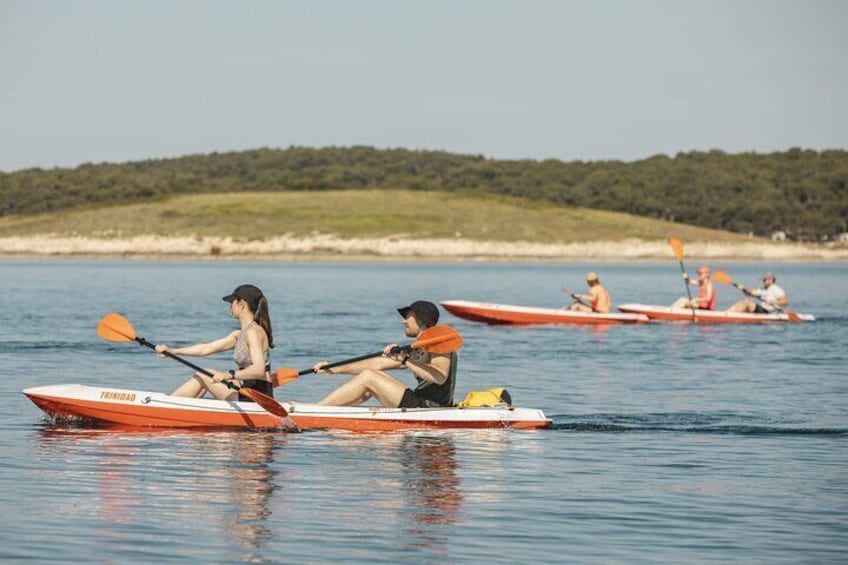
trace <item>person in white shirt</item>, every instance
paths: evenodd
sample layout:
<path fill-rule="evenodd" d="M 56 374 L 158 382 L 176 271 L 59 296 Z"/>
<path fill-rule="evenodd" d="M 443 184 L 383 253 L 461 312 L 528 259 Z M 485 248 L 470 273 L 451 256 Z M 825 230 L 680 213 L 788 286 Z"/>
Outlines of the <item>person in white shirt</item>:
<path fill-rule="evenodd" d="M 727 311 L 730 312 L 737 312 L 760 313 L 765 314 L 784 310 L 782 309 L 790 303 L 784 290 L 776 284 L 776 276 L 769 272 L 762 276 L 763 289 L 749 289 L 741 284 L 737 287 L 748 295 L 760 299 L 756 301 L 744 299 L 731 306 Z"/>

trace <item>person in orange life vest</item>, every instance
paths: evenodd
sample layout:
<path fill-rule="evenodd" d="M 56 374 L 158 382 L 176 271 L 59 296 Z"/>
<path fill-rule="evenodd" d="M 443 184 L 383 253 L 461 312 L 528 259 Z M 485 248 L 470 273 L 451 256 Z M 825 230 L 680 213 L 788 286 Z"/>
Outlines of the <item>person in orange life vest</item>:
<path fill-rule="evenodd" d="M 356 375 L 317 403 L 322 405 L 347 406 L 360 404 L 372 398 L 377 400 L 385 407 L 417 408 L 455 405 L 453 399 L 456 376 L 457 356 L 455 352 L 444 354 L 432 354 L 420 349 L 413 349 L 407 352 L 395 352 L 396 344 L 386 345 L 382 356 L 325 369 L 326 361 L 321 361 L 314 366 L 315 373 L 347 374 Z M 402 318 L 406 337 L 415 338 L 424 330 L 437 324 L 439 317 L 438 307 L 430 301 L 416 301 L 408 306 L 397 309 Z M 412 372 L 418 382 L 414 391 L 385 372 L 394 369 L 406 369 Z"/>
<path fill-rule="evenodd" d="M 687 273 L 683 273 L 683 277 L 687 284 L 698 285 L 698 295 L 690 301 L 687 297 L 680 297 L 670 308 L 693 308 L 711 310 L 715 310 L 716 302 L 716 295 L 711 276 L 711 272 L 708 266 L 700 266 L 697 271 L 698 277 L 697 281 L 692 281 Z"/>
<path fill-rule="evenodd" d="M 598 275 L 594 272 L 587 273 L 587 283 L 589 287 L 589 294 L 577 294 L 573 295 L 574 301 L 569 307 L 570 310 L 586 312 L 593 312 L 606 313 L 610 312 L 612 303 L 609 293 L 600 283 Z"/>

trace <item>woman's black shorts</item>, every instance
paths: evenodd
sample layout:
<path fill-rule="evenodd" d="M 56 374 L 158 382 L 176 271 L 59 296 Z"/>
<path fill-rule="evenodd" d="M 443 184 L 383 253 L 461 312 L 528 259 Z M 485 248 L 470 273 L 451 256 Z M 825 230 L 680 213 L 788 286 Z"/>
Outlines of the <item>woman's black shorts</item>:
<path fill-rule="evenodd" d="M 242 381 L 242 387 L 256 390 L 272 398 L 273 398 L 273 385 L 268 381 L 260 379 L 253 380 L 248 380 Z M 238 396 L 238 401 L 249 402 L 254 402 L 254 400 L 240 393 Z"/>

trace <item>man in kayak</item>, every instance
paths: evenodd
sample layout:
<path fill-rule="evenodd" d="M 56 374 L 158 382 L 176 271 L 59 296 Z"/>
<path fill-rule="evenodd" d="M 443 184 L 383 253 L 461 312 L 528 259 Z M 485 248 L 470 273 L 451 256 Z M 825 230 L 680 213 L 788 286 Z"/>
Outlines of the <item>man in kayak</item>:
<path fill-rule="evenodd" d="M 755 301 L 744 299 L 731 306 L 727 311 L 730 312 L 737 312 L 758 313 L 765 314 L 780 310 L 789 304 L 788 298 L 784 290 L 776 284 L 776 278 L 773 273 L 767 272 L 762 276 L 763 289 L 749 289 L 739 283 L 738 288 L 746 294 L 753 297 L 759 298 L 759 301 Z"/>
<path fill-rule="evenodd" d="M 594 272 L 587 273 L 587 283 L 589 287 L 589 294 L 571 294 L 575 301 L 569 306 L 569 310 L 585 312 L 610 313 L 611 307 L 611 298 L 607 291 L 600 283 L 598 275 Z"/>
<path fill-rule="evenodd" d="M 687 308 L 693 308 L 709 310 L 715 310 L 716 302 L 716 295 L 711 276 L 711 272 L 708 266 L 700 266 L 697 271 L 698 277 L 697 281 L 692 282 L 687 272 L 682 275 L 687 284 L 698 285 L 698 296 L 690 300 L 686 297 L 682 297 L 675 302 L 671 307 L 672 309 Z"/>
<path fill-rule="evenodd" d="M 360 404 L 374 397 L 385 407 L 415 408 L 424 407 L 454 406 L 453 396 L 456 376 L 457 352 L 446 354 L 432 354 L 420 349 L 413 349 L 407 352 L 396 352 L 397 344 L 390 344 L 384 348 L 382 356 L 326 369 L 327 361 L 320 362 L 314 366 L 315 373 L 346 374 L 356 375 L 317 403 L 323 405 L 347 406 Z M 437 305 L 427 301 L 416 301 L 408 306 L 397 309 L 402 318 L 406 337 L 415 338 L 424 330 L 437 324 L 439 317 Z M 407 369 L 416 377 L 417 387 L 413 390 L 385 372 L 394 369 Z"/>

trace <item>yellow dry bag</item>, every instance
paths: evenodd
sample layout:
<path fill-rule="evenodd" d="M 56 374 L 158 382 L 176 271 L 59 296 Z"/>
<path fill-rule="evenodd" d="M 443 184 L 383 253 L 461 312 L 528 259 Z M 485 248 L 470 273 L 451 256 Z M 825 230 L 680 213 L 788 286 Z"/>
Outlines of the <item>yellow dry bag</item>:
<path fill-rule="evenodd" d="M 483 391 L 472 391 L 468 393 L 464 400 L 457 405 L 458 408 L 493 406 L 504 405 L 511 406 L 511 396 L 505 388 L 493 388 Z"/>

